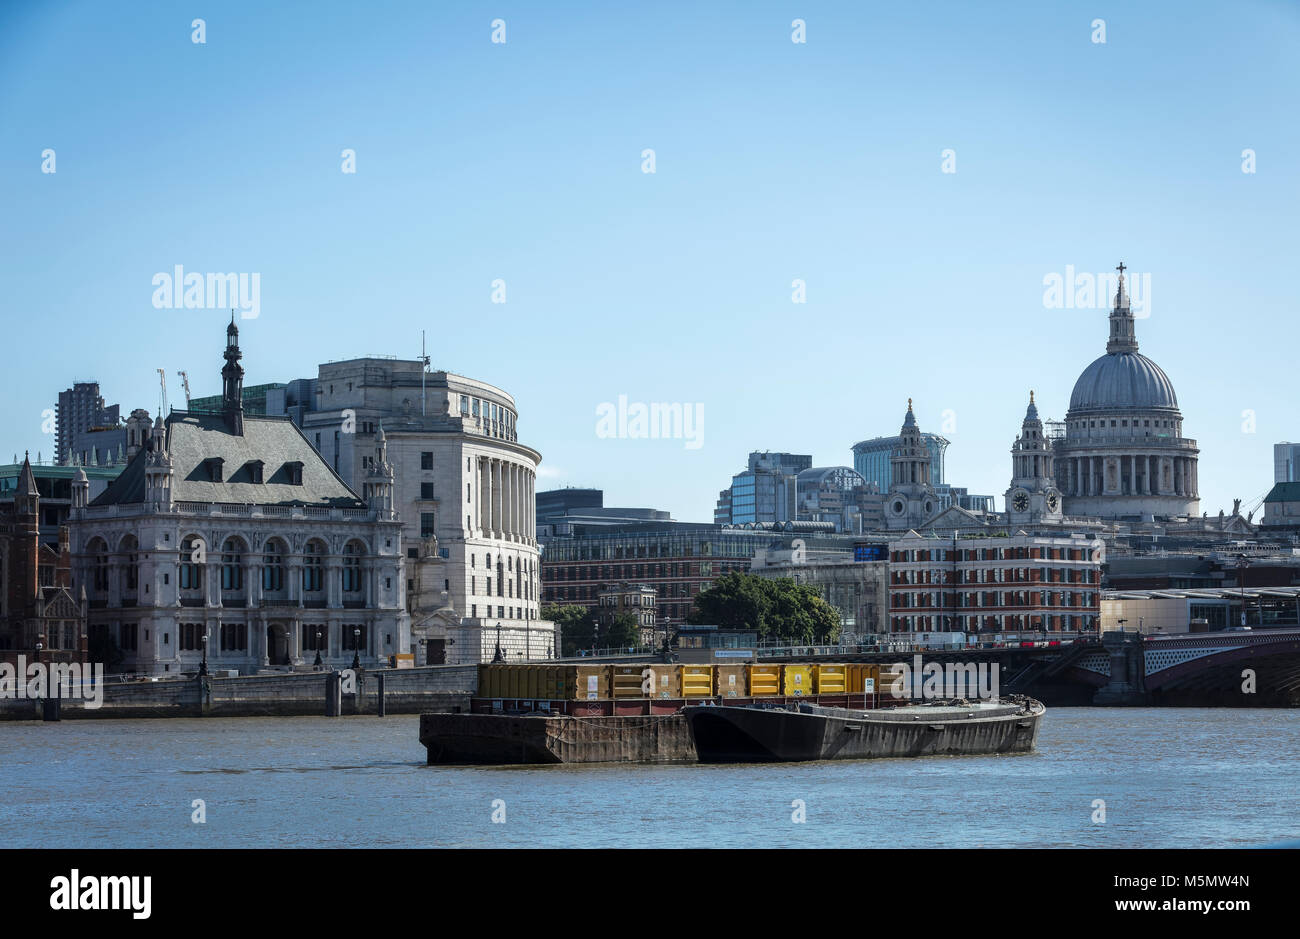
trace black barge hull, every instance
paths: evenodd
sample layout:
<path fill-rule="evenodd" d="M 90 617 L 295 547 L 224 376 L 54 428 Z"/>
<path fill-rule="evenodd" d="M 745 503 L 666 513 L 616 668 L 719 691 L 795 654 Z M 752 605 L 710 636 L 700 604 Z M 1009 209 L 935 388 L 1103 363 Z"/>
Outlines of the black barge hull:
<path fill-rule="evenodd" d="M 868 713 L 843 709 L 806 706 L 792 710 L 751 707 L 690 706 L 684 710 L 700 763 L 816 761 L 820 760 L 1018 753 L 1033 751 L 1045 708 L 1037 701 L 1027 699 L 1002 705 L 973 707 L 909 707 Z"/>

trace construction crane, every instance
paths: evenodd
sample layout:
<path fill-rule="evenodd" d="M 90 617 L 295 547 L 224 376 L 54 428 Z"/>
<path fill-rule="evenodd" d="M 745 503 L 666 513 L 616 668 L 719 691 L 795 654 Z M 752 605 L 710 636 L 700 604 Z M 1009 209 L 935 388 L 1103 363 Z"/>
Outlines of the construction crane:
<path fill-rule="evenodd" d="M 158 368 L 155 370 L 159 373 L 161 390 L 160 391 L 160 403 L 159 414 L 165 414 L 167 407 L 165 372 L 163 368 Z"/>
<path fill-rule="evenodd" d="M 187 372 L 183 370 L 179 370 L 177 373 L 181 379 L 186 400 L 187 411 L 189 409 L 191 396 L 188 380 Z"/>

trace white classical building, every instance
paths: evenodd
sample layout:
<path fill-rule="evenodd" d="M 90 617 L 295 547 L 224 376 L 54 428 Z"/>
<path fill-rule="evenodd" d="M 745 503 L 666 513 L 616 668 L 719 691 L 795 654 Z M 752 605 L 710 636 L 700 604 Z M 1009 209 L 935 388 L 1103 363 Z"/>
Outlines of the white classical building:
<path fill-rule="evenodd" d="M 393 656 L 409 652 L 409 624 L 404 608 L 404 557 L 392 495 L 393 475 L 380 437 L 368 463 L 361 497 L 333 472 L 290 419 L 243 414 L 238 329 L 228 326 L 221 411 L 177 411 L 156 420 L 141 448 L 116 480 L 91 503 L 84 472 L 74 480 L 71 529 L 74 581 L 87 589 L 90 634 L 112 637 L 124 654 L 124 669 L 146 676 L 196 671 L 205 657 L 209 667 L 249 673 L 271 666 L 346 666 L 356 658 L 363 666 L 388 664 Z"/>
<path fill-rule="evenodd" d="M 1172 382 L 1156 362 L 1140 354 L 1121 263 L 1115 302 L 1109 317 L 1110 334 L 1105 353 L 1085 369 L 1074 386 L 1065 422 L 1065 435 L 1054 444 L 1054 477 L 1063 497 L 1064 512 L 1069 515 L 1140 521 L 1155 518 L 1184 518 L 1199 515 L 1197 441 L 1183 436 L 1183 421 Z"/>
<path fill-rule="evenodd" d="M 541 454 L 517 440 L 517 405 L 508 393 L 487 383 L 443 371 L 429 371 L 422 360 L 368 357 L 320 365 L 317 378 L 293 383 L 301 390 L 297 413 L 305 435 L 345 481 L 355 482 L 369 472 L 375 439 L 384 439 L 395 476 L 394 504 L 402 523 L 401 543 L 407 566 L 406 599 L 416 662 L 474 663 L 493 660 L 499 648 L 507 660 L 551 657 L 557 649 L 553 623 L 540 619 L 540 557 L 536 539 L 535 482 Z"/>

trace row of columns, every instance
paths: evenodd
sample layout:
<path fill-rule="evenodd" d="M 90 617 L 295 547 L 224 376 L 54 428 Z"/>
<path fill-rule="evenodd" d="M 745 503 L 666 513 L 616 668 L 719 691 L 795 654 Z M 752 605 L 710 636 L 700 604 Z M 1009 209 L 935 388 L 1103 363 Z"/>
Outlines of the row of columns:
<path fill-rule="evenodd" d="M 523 464 L 501 459 L 481 457 L 478 466 L 478 528 L 489 536 L 531 542 L 535 536 L 535 472 Z"/>
<path fill-rule="evenodd" d="M 1079 497 L 1109 495 L 1165 495 L 1194 498 L 1198 493 L 1198 469 L 1195 457 L 1134 454 L 1133 455 L 1064 457 L 1056 459 L 1057 483 L 1067 495 Z M 1111 480 L 1107 480 L 1107 471 L 1110 460 L 1116 472 Z"/>
<path fill-rule="evenodd" d="M 204 582 L 201 589 L 206 607 L 221 607 L 223 594 L 245 598 L 248 608 L 267 606 L 299 606 L 305 598 L 302 583 L 304 564 L 301 556 L 284 556 L 282 590 L 272 592 L 264 590 L 262 581 L 263 555 L 247 553 L 240 563 L 244 584 L 239 590 L 223 591 L 221 585 L 223 556 L 210 554 L 202 565 Z M 311 598 L 325 599 L 327 607 L 338 608 L 345 601 L 363 600 L 368 608 L 377 605 L 376 578 L 384 560 L 373 555 L 357 555 L 361 590 L 348 592 L 342 590 L 343 555 L 332 555 L 323 557 L 321 590 L 312 592 Z M 133 591 L 126 586 L 126 564 L 119 557 L 111 557 L 108 564 L 108 591 L 89 590 L 92 599 L 104 599 L 107 607 L 120 607 L 124 601 L 135 600 L 138 605 L 145 605 L 140 584 L 154 575 L 138 563 L 137 587 Z M 194 595 L 180 589 L 179 569 L 173 567 L 170 572 L 176 579 L 178 595 Z M 83 583 L 94 584 L 93 561 L 88 567 L 89 579 L 83 574 Z"/>

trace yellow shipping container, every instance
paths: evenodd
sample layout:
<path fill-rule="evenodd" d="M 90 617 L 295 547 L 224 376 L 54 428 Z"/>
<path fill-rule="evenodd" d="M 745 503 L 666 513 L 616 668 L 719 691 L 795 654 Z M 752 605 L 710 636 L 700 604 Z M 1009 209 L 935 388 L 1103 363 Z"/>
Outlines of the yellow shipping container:
<path fill-rule="evenodd" d="M 713 666 L 715 674 L 715 695 L 722 697 L 747 697 L 749 693 L 747 680 L 748 672 L 748 666 L 739 664 Z"/>
<path fill-rule="evenodd" d="M 709 697 L 713 696 L 714 678 L 714 667 L 710 665 L 682 665 L 681 670 L 681 698 Z"/>
<path fill-rule="evenodd" d="M 868 681 L 872 683 L 873 690 L 878 687 L 879 667 L 871 664 L 852 664 L 847 667 L 847 692 L 855 694 L 863 693 Z"/>
<path fill-rule="evenodd" d="M 805 696 L 813 693 L 813 672 L 814 666 L 802 664 L 800 665 L 785 665 L 783 669 L 783 677 L 782 686 L 783 694 L 787 696 Z"/>
<path fill-rule="evenodd" d="M 682 666 L 670 664 L 653 663 L 642 667 L 649 668 L 653 674 L 653 697 L 660 698 L 682 698 L 682 678 L 681 674 Z"/>
<path fill-rule="evenodd" d="M 637 665 L 610 665 L 612 697 L 617 698 L 643 698 L 648 697 L 643 691 L 643 678 L 642 673 L 645 666 Z"/>
<path fill-rule="evenodd" d="M 533 666 L 536 670 L 538 678 L 537 692 L 536 696 L 540 699 L 549 700 L 558 700 L 563 698 L 557 680 L 560 670 L 554 666 Z"/>
<path fill-rule="evenodd" d="M 608 666 L 598 665 L 572 665 L 561 667 L 567 700 L 591 700 L 610 698 L 610 670 Z"/>
<path fill-rule="evenodd" d="M 814 667 L 815 691 L 819 694 L 844 694 L 847 690 L 847 666 L 818 664 Z"/>
<path fill-rule="evenodd" d="M 749 681 L 749 687 L 750 695 L 754 697 L 771 696 L 778 696 L 781 692 L 781 676 L 782 666 L 773 664 L 755 664 L 747 666 Z"/>
<path fill-rule="evenodd" d="M 486 664 L 480 664 L 478 667 L 478 674 L 477 695 L 481 697 L 497 697 L 495 690 L 495 671 L 492 665 Z"/>

